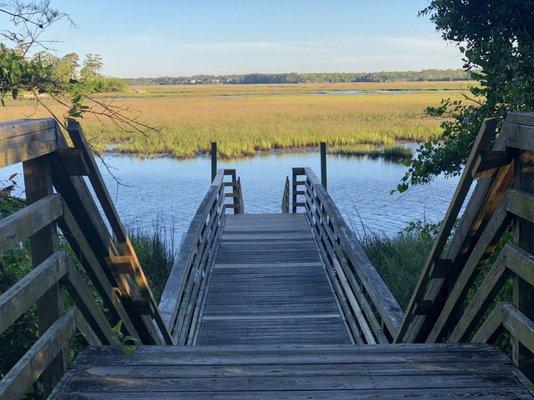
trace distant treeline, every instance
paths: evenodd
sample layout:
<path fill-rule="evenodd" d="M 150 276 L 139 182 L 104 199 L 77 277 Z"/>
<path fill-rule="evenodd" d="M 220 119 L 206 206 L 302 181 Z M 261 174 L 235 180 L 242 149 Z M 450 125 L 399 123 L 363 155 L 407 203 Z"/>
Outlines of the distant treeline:
<path fill-rule="evenodd" d="M 466 80 L 470 79 L 470 74 L 462 69 L 448 69 L 444 70 L 432 69 L 414 71 L 371 72 L 369 73 L 290 73 L 270 74 L 256 73 L 237 75 L 198 75 L 183 77 L 172 77 L 132 78 L 128 79 L 128 83 L 132 85 L 164 85 L 187 84 L 258 84 L 281 83 L 330 83 L 353 82 L 377 82 L 400 81 L 451 81 Z"/>

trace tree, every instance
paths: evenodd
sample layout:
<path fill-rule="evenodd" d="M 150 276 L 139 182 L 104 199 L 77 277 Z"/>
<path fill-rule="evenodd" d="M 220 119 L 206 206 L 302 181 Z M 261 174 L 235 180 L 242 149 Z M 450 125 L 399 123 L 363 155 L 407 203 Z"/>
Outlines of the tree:
<path fill-rule="evenodd" d="M 11 27 L 7 29 L 0 29 L 0 100 L 3 105 L 8 95 L 17 98 L 19 91 L 23 90 L 31 93 L 35 102 L 45 108 L 60 124 L 64 125 L 64 117 L 81 117 L 86 113 L 92 114 L 100 120 L 107 119 L 124 130 L 131 129 L 144 132 L 153 129 L 138 120 L 139 113 L 126 106 L 115 104 L 111 101 L 91 96 L 92 92 L 100 89 L 124 87 L 124 82 L 113 79 L 109 83 L 99 74 L 103 63 L 100 56 L 91 54 L 87 56 L 83 66 L 84 74 L 91 84 L 86 86 L 76 79 L 79 57 L 74 53 L 70 53 L 60 58 L 50 53 L 52 41 L 43 39 L 43 33 L 52 25 L 62 20 L 67 20 L 72 26 L 76 26 L 68 15 L 51 7 L 50 0 L 0 0 L 0 14 L 7 15 L 11 23 Z M 48 93 L 52 100 L 66 109 L 65 115 L 55 115 L 47 102 L 40 99 L 39 93 Z M 95 78 L 102 78 L 95 82 Z"/>
<path fill-rule="evenodd" d="M 87 54 L 83 65 L 84 65 L 80 72 L 80 76 L 82 80 L 89 82 L 94 81 L 96 78 L 101 76 L 100 72 L 102 69 L 103 64 L 101 55 L 96 54 Z"/>
<path fill-rule="evenodd" d="M 430 141 L 421 146 L 408 171 L 397 188 L 401 192 L 407 190 L 409 186 L 427 183 L 434 177 L 442 173 L 448 176 L 459 174 L 467 158 L 477 132 L 484 118 L 496 116 L 501 127 L 507 111 L 534 111 L 534 2 L 530 0 L 432 0 L 428 6 L 419 15 L 428 15 L 444 39 L 456 43 L 463 54 L 464 68 L 478 84 L 471 87 L 464 101 L 443 100 L 440 106 L 427 109 L 428 114 L 449 117 L 442 125 L 443 133 L 441 138 Z"/>

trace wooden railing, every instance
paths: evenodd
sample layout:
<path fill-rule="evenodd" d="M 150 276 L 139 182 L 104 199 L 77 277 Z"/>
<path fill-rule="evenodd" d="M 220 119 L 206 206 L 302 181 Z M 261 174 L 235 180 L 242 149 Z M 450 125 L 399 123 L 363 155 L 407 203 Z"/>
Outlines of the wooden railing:
<path fill-rule="evenodd" d="M 292 211 L 296 212 L 303 208 L 314 233 L 322 257 L 353 337 L 355 343 L 388 343 L 397 335 L 403 314 L 398 303 L 378 273 L 365 254 L 354 234 L 343 219 L 336 205 L 320 181 L 310 168 L 293 168 L 292 181 Z"/>
<path fill-rule="evenodd" d="M 117 344 L 118 338 L 111 326 L 122 326 L 122 333 L 146 344 L 174 344 L 173 340 L 163 321 L 135 252 L 118 216 L 79 124 L 71 120 L 68 125 L 68 134 L 75 147 L 68 147 L 60 127 L 53 119 L 38 120 L 20 120 L 0 124 L 0 167 L 22 162 L 23 167 L 27 206 L 0 221 L 0 253 L 29 238 L 33 270 L 8 290 L 0 295 L 0 332 L 4 332 L 29 307 L 36 303 L 39 339 L 0 382 L 0 398 L 19 398 L 41 375 L 45 390 L 49 391 L 63 373 L 67 358 L 69 338 L 78 330 L 90 344 Z M 71 264 L 60 247 L 69 244 L 84 270 L 77 271 Z M 65 311 L 63 307 L 64 292 L 69 292 L 76 306 Z M 96 198 L 92 194 L 83 176 L 87 176 Z M 99 213 L 97 200 L 107 220 Z M 62 236 L 58 236 L 57 226 L 61 229 Z M 94 292 L 87 285 L 87 281 L 91 282 Z"/>
<path fill-rule="evenodd" d="M 485 121 L 477 137 L 440 232 L 426 263 L 397 337 L 397 342 L 442 342 L 493 341 L 504 328 L 509 332 L 513 349 L 513 359 L 530 380 L 534 378 L 534 289 L 534 114 L 509 113 L 500 133 L 495 141 L 495 120 L 490 119 Z M 476 179 L 476 184 L 457 227 L 451 236 L 452 230 L 470 187 Z M 497 300 L 505 295 L 508 281 L 512 288 L 509 302 L 496 304 Z M 508 232 L 512 233 L 513 239 L 496 254 Z"/>
<path fill-rule="evenodd" d="M 236 177 L 236 171 L 231 169 L 219 170 L 198 209 L 181 244 L 173 267 L 162 295 L 159 307 L 165 322 L 172 334 L 173 340 L 178 344 L 192 344 L 197 333 L 199 313 L 201 309 L 210 270 L 213 263 L 224 221 L 224 217 L 226 209 L 232 209 L 235 214 L 242 214 L 244 210 L 240 179 Z M 225 203 L 227 198 L 233 199 L 231 203 Z M 225 177 L 230 177 L 229 181 L 225 181 Z M 230 187 L 230 191 L 225 190 Z"/>

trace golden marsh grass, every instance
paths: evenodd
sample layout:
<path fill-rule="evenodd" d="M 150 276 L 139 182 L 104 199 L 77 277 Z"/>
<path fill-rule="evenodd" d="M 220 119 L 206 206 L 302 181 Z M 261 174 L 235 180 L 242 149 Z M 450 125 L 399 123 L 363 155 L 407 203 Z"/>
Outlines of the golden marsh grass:
<path fill-rule="evenodd" d="M 368 153 L 381 147 L 392 147 L 399 141 L 421 141 L 439 134 L 440 119 L 426 116 L 424 111 L 427 106 L 437 105 L 443 97 L 458 98 L 467 86 L 467 82 L 390 82 L 384 83 L 264 85 L 198 85 L 131 87 L 128 93 L 119 94 L 114 101 L 118 104 L 129 104 L 132 108 L 140 111 L 142 122 L 159 127 L 159 131 L 145 134 L 137 132 L 125 132 L 110 124 L 103 125 L 90 115 L 81 122 L 96 149 L 103 151 L 112 147 L 115 151 L 145 156 L 165 154 L 180 158 L 191 157 L 209 151 L 210 141 L 217 141 L 220 156 L 230 158 L 252 155 L 259 151 L 317 146 L 320 141 L 326 141 L 333 151 L 357 154 Z M 18 101 L 1 108 L 0 120 L 46 115 L 46 111 Z M 347 90 L 380 91 L 389 89 L 404 90 L 397 93 L 372 93 L 359 95 L 317 94 L 317 91 Z M 410 92 L 410 90 L 433 90 L 420 92 Z M 60 113 L 64 110 L 54 109 Z"/>

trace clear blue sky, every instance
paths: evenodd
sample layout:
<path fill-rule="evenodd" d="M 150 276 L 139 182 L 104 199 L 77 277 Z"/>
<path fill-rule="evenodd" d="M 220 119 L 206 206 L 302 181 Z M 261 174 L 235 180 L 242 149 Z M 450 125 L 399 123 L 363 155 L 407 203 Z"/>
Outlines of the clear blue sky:
<path fill-rule="evenodd" d="M 75 51 L 82 55 L 86 53 L 100 53 L 104 60 L 104 74 L 127 77 L 173 75 L 246 73 L 253 72 L 354 72 L 435 68 L 458 68 L 462 65 L 459 50 L 453 45 L 444 43 L 428 18 L 416 16 L 428 1 L 412 0 L 361 0 L 343 1 L 285 0 L 211 1 L 207 0 L 185 1 L 52 0 L 52 6 L 68 13 L 80 28 L 73 29 L 66 23 L 60 23 L 48 33 L 48 38 L 57 38 L 63 41 L 55 46 L 60 52 Z"/>

